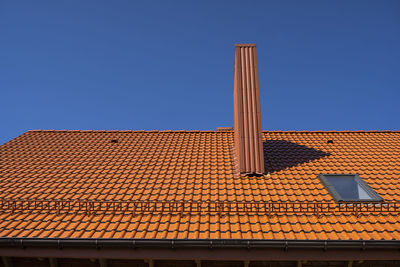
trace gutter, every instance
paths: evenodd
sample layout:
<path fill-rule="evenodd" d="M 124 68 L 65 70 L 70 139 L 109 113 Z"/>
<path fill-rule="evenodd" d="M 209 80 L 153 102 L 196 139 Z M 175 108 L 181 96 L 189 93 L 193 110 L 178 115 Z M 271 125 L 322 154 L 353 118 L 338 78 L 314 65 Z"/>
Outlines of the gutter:
<path fill-rule="evenodd" d="M 202 248 L 211 249 L 215 248 L 224 249 L 252 249 L 269 248 L 282 249 L 286 251 L 289 249 L 321 249 L 325 250 L 332 249 L 357 249 L 361 250 L 374 249 L 400 249 L 400 240 L 377 241 L 367 240 L 363 240 L 355 241 L 351 240 L 347 241 L 335 240 L 274 240 L 252 239 L 106 239 L 54 238 L 6 238 L 4 237 L 0 239 L 0 247 L 13 248 L 53 248 L 57 249 L 70 248 L 90 248 L 94 249 L 111 248 L 130 248 L 135 249 L 139 248 L 156 249 L 174 249 L 178 248 L 197 249 Z"/>

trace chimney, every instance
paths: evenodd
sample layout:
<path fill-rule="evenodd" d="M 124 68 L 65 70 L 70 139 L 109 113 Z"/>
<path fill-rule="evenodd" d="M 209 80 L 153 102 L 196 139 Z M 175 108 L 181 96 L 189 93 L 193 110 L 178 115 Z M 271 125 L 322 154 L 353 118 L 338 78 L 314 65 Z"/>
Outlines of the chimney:
<path fill-rule="evenodd" d="M 252 174 L 264 174 L 264 158 L 262 134 L 259 86 L 256 48 L 256 44 L 236 44 L 235 49 L 234 78 L 234 141 L 236 157 L 238 161 L 239 169 L 241 175 Z"/>

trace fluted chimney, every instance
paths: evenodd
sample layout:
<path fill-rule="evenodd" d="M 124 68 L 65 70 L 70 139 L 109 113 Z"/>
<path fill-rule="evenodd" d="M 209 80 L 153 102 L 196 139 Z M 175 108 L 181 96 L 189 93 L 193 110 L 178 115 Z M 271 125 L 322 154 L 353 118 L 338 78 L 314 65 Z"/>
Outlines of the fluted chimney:
<path fill-rule="evenodd" d="M 234 80 L 234 140 L 236 157 L 238 161 L 239 169 L 241 175 L 252 174 L 264 174 L 264 159 L 262 133 L 258 72 L 256 49 L 256 44 L 236 44 L 235 49 Z"/>

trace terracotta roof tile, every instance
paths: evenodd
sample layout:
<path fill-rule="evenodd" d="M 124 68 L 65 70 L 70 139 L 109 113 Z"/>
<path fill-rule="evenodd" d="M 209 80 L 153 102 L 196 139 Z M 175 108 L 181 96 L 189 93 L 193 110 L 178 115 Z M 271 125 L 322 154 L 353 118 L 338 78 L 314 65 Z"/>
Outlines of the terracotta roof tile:
<path fill-rule="evenodd" d="M 144 203 L 174 201 L 179 204 L 190 201 L 241 202 L 262 203 L 266 201 L 299 203 L 334 202 L 319 180 L 317 175 L 327 173 L 356 173 L 387 202 L 400 201 L 400 133 L 387 131 L 325 132 L 288 131 L 264 132 L 265 176 L 235 177 L 235 160 L 232 156 L 233 132 L 195 131 L 45 131 L 37 130 L 28 132 L 0 146 L 0 181 L 1 185 L 0 200 L 54 200 L 87 203 L 99 201 L 136 201 Z M 400 215 L 396 212 L 372 212 L 356 214 L 351 212 L 307 213 L 302 211 L 271 214 L 245 212 L 187 212 L 181 213 L 167 210 L 154 212 L 132 212 L 95 211 L 87 213 L 81 210 L 70 212 L 44 208 L 33 210 L 13 210 L 4 206 L 0 211 L 0 235 L 5 237 L 138 238 L 203 238 L 298 239 L 385 240 L 400 239 Z M 210 204 L 203 203 L 202 210 Z"/>

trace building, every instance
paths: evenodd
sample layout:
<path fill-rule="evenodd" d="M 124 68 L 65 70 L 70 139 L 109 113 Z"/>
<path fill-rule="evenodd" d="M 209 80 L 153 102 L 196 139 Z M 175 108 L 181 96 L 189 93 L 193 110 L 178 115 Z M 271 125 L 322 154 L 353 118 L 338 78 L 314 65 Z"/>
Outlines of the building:
<path fill-rule="evenodd" d="M 388 131 L 262 131 L 261 122 L 257 62 L 255 45 L 245 44 L 235 46 L 234 101 L 235 128 L 219 128 L 215 131 L 51 131 L 39 130 L 29 131 L 0 146 L 0 252 L 3 266 L 247 266 L 400 266 L 400 132 Z"/>

